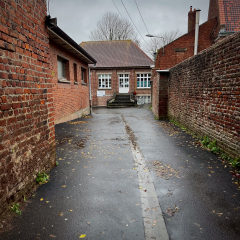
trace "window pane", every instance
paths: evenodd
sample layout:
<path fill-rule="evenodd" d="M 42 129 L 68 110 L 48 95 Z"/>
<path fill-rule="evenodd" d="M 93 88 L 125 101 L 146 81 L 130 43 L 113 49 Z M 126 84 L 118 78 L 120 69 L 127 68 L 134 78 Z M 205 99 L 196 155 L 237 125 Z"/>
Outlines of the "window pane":
<path fill-rule="evenodd" d="M 57 58 L 58 72 L 58 78 L 65 78 L 66 77 L 65 72 L 65 65 L 63 61 L 64 60 L 58 59 Z"/>

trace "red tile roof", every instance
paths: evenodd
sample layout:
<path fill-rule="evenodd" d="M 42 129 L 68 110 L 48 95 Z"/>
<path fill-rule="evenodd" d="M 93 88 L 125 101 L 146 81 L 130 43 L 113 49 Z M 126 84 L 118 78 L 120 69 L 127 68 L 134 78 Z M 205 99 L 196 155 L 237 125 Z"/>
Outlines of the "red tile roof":
<path fill-rule="evenodd" d="M 136 45 L 130 40 L 119 40 L 117 41 L 97 41 L 83 42 L 80 44 L 82 48 L 84 48 L 90 55 L 94 57 L 97 61 L 96 67 L 130 67 L 149 66 L 155 63 Z"/>
<path fill-rule="evenodd" d="M 220 21 L 221 25 L 225 24 L 226 31 L 240 31 L 240 1 L 238 0 L 218 0 L 219 7 Z"/>

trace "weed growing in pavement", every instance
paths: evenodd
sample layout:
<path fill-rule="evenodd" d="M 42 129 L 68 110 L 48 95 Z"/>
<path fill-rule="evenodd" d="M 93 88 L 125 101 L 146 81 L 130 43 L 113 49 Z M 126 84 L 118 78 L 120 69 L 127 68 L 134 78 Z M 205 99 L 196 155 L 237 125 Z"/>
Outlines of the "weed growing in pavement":
<path fill-rule="evenodd" d="M 215 140 L 212 142 L 211 143 L 208 136 L 204 136 L 204 138 L 201 142 L 203 145 L 205 147 L 209 149 L 210 149 L 210 151 L 214 153 L 218 153 L 220 152 L 220 148 L 217 147 L 217 141 Z"/>
<path fill-rule="evenodd" d="M 209 136 L 204 136 L 202 141 L 201 142 L 205 148 L 206 147 L 209 145 L 210 141 L 208 137 Z"/>
<path fill-rule="evenodd" d="M 10 209 L 14 212 L 19 215 L 21 215 L 20 204 L 19 203 L 15 203 L 11 205 Z"/>
<path fill-rule="evenodd" d="M 192 131 L 187 131 L 186 128 L 176 121 L 172 119 L 169 121 L 171 122 L 175 125 L 179 127 L 184 131 L 186 131 L 194 137 L 198 139 L 199 139 L 203 146 L 204 147 L 211 151 L 212 153 L 217 154 L 222 154 L 220 155 L 222 159 L 228 161 L 231 166 L 235 168 L 240 169 L 240 158 L 233 159 L 226 154 L 225 154 L 223 150 L 222 150 L 218 147 L 217 146 L 217 141 L 215 140 L 211 142 L 208 136 L 206 136 L 199 138 L 196 134 L 191 132 Z"/>
<path fill-rule="evenodd" d="M 239 168 L 240 168 L 240 158 L 235 158 L 237 159 L 232 159 L 229 161 L 232 166 L 232 167 Z"/>
<path fill-rule="evenodd" d="M 50 180 L 49 175 L 48 175 L 44 172 L 40 173 L 38 173 L 36 180 L 37 183 L 41 185 L 48 182 Z"/>

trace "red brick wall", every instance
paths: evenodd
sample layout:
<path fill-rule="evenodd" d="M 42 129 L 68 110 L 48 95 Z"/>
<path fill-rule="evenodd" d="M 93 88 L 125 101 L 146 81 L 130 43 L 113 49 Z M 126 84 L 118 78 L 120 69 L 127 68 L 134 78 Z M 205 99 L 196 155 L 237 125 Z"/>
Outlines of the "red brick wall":
<path fill-rule="evenodd" d="M 210 0 L 209 3 L 208 19 L 209 20 L 216 17 L 219 17 L 219 13 L 218 0 Z"/>
<path fill-rule="evenodd" d="M 143 69 L 123 69 L 125 70 L 119 69 L 103 70 L 95 69 L 97 70 L 91 69 L 91 82 L 92 102 L 92 106 L 106 106 L 107 104 L 107 100 L 111 98 L 113 96 L 114 92 L 119 93 L 119 80 L 118 75 L 121 73 L 130 74 L 129 79 L 129 93 L 137 91 L 137 94 L 151 94 L 151 88 L 141 89 L 137 89 L 137 73 L 142 73 L 146 72 L 147 73 L 151 73 L 151 68 L 147 69 L 141 68 Z M 98 75 L 101 74 L 111 74 L 111 89 L 98 89 Z M 97 97 L 97 91 L 105 91 L 105 96 L 103 97 Z"/>
<path fill-rule="evenodd" d="M 191 6 L 190 9 L 190 10 L 188 14 L 188 32 L 190 32 L 194 30 L 195 30 L 196 18 L 196 12 L 195 8 L 194 11 Z"/>
<path fill-rule="evenodd" d="M 155 67 L 158 69 L 162 69 L 162 70 L 171 68 L 172 67 L 190 57 L 194 55 L 194 46 L 195 34 L 195 30 L 192 31 L 182 36 L 171 43 L 165 46 L 164 51 L 164 56 L 163 53 L 163 49 L 158 50 L 157 57 L 155 63 Z M 198 52 L 200 52 L 205 49 L 209 47 L 214 43 L 214 39 L 211 35 L 212 32 L 217 23 L 217 19 L 215 18 L 206 22 L 200 26 L 199 31 L 199 37 Z"/>
<path fill-rule="evenodd" d="M 212 140 L 216 139 L 218 145 L 233 157 L 240 157 L 240 64 L 240 33 L 228 38 L 206 50 L 200 54 L 187 60 L 180 64 L 174 67 L 170 70 L 169 85 L 169 92 L 168 113 L 169 117 L 176 120 L 198 135 L 208 135 Z"/>
<path fill-rule="evenodd" d="M 8 1 L 0 1 L 0 13 L 1 17 L 0 28 L 0 136 L 0 214 L 8 207 L 7 204 L 18 199 L 23 197 L 24 192 L 35 182 L 36 174 L 42 171 L 46 171 L 55 165 L 55 137 L 53 117 L 53 109 L 52 86 L 49 68 L 49 47 L 48 36 L 44 22 L 46 14 L 46 0 L 20 0 L 16 1 L 10 0 Z"/>
<path fill-rule="evenodd" d="M 81 116 L 81 114 L 89 114 L 90 110 L 89 105 L 89 94 L 88 71 L 88 64 L 85 63 L 50 40 L 50 66 L 53 84 L 54 109 L 54 119 L 56 124 L 61 122 L 68 121 Z M 68 60 L 68 73 L 70 83 L 62 83 L 58 82 L 57 57 L 60 56 Z M 87 79 L 87 84 L 82 84 L 81 73 L 81 69 L 82 67 L 86 69 Z M 73 65 L 75 62 L 77 65 L 77 83 L 79 84 L 74 83 L 74 69 Z"/>

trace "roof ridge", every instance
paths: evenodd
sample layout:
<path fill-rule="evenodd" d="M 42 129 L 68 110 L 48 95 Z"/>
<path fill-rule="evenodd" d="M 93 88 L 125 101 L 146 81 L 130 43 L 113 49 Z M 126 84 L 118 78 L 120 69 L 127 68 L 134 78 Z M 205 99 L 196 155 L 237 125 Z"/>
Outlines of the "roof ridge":
<path fill-rule="evenodd" d="M 131 41 L 129 42 L 134 42 L 130 39 L 125 39 L 127 40 L 105 40 L 91 41 L 85 41 L 81 42 L 81 44 L 84 43 L 90 43 L 95 42 L 93 43 L 101 42 L 99 43 L 108 42 L 123 42 L 123 41 L 127 42 Z"/>

